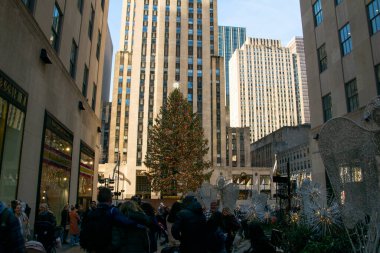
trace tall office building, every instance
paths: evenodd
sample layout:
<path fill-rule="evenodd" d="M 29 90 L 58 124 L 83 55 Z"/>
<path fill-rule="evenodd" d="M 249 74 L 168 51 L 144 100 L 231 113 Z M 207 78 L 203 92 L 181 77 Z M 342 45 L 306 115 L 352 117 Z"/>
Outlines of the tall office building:
<path fill-rule="evenodd" d="M 67 203 L 79 203 L 86 207 L 96 197 L 97 167 L 100 153 L 99 134 L 101 107 L 101 99 L 106 41 L 109 0 L 69 1 L 0 0 L 0 9 L 0 84 L 0 199 L 8 204 L 15 199 L 21 199 L 29 204 L 32 210 L 29 221 L 33 222 L 40 203 L 47 203 L 57 218 L 58 225 L 61 219 L 61 212 Z"/>
<path fill-rule="evenodd" d="M 366 105 L 375 97 L 380 94 L 380 4 L 380 0 L 350 1 L 345 0 L 333 1 L 313 0 L 315 1 L 300 1 L 304 37 L 305 35 L 305 48 L 311 112 L 311 131 L 313 136 L 317 136 L 325 122 L 332 118 L 343 116 L 351 119 L 361 124 L 363 117 L 363 111 Z M 311 149 L 313 169 L 312 174 L 314 180 L 325 186 L 325 168 L 321 159 L 317 140 L 312 140 Z"/>
<path fill-rule="evenodd" d="M 303 124 L 310 123 L 310 114 L 309 99 L 307 81 L 306 65 L 304 49 L 304 41 L 302 37 L 295 37 L 288 43 L 287 47 L 289 48 L 291 54 L 292 60 L 294 80 L 296 91 L 296 102 L 297 108 L 298 124 Z"/>
<path fill-rule="evenodd" d="M 127 170 L 123 172 L 130 182 L 126 187 L 127 196 L 135 194 L 144 194 L 149 191 L 149 184 L 144 174 L 147 168 L 143 164 L 146 153 L 148 130 L 154 123 L 154 119 L 158 114 L 161 106 L 165 105 L 168 96 L 173 89 L 173 84 L 178 82 L 181 91 L 193 106 L 193 110 L 199 114 L 202 120 L 205 136 L 209 141 L 210 152 L 206 158 L 211 161 L 213 166 L 224 166 L 223 158 L 226 151 L 225 134 L 225 103 L 224 68 L 223 59 L 218 56 L 217 38 L 218 34 L 217 25 L 217 0 L 124 0 L 123 4 L 120 46 L 124 50 L 117 53 L 115 61 L 113 98 L 110 133 L 109 156 L 109 162 L 120 160 L 121 164 L 127 164 Z"/>
<path fill-rule="evenodd" d="M 292 55 L 289 48 L 281 46 L 281 42 L 277 40 L 249 38 L 240 49 L 236 50 L 230 61 L 230 117 L 231 127 L 250 127 L 250 138 L 252 143 L 275 131 L 283 126 L 293 126 L 299 124 L 297 113 L 296 87 L 294 79 L 294 68 L 292 62 Z"/>
<path fill-rule="evenodd" d="M 229 107 L 229 62 L 235 50 L 240 48 L 246 40 L 246 28 L 240 27 L 223 26 L 219 26 L 218 44 L 219 50 L 219 56 L 224 57 L 225 75 L 226 97 L 226 106 Z"/>

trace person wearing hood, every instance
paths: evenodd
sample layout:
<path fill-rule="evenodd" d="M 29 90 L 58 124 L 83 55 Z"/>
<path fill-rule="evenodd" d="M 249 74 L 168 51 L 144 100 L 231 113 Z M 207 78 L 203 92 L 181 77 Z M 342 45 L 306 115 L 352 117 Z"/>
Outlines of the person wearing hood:
<path fill-rule="evenodd" d="M 19 221 L 12 212 L 12 211 L 7 208 L 5 204 L 0 201 L 0 252 L 15 253 L 25 253 L 25 244 L 23 236 L 21 233 L 20 223 Z"/>
<path fill-rule="evenodd" d="M 188 196 L 183 199 L 183 207 L 181 211 L 177 214 L 175 222 L 171 230 L 174 238 L 180 241 L 180 253 L 202 253 L 206 252 L 205 242 L 207 226 L 206 225 L 206 219 L 203 213 L 202 207 L 194 196 Z"/>

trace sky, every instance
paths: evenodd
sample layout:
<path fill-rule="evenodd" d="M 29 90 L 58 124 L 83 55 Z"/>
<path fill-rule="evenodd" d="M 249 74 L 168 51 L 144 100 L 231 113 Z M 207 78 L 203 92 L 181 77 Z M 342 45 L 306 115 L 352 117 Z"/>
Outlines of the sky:
<path fill-rule="evenodd" d="M 295 36 L 302 36 L 302 27 L 300 11 L 299 0 L 218 0 L 218 24 L 226 26 L 239 26 L 247 28 L 247 37 L 278 39 L 281 40 L 284 46 Z M 110 0 L 109 15 L 108 21 L 113 42 L 114 54 L 119 50 L 119 37 L 121 22 L 122 0 Z M 112 75 L 113 73 L 113 65 L 112 67 Z"/>

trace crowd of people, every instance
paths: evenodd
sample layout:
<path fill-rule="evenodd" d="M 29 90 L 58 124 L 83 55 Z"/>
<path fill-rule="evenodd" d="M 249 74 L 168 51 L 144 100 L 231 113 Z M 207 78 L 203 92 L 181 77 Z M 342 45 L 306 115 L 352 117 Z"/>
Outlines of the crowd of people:
<path fill-rule="evenodd" d="M 136 196 L 116 206 L 112 205 L 112 192 L 107 188 L 99 188 L 97 202 L 93 201 L 86 211 L 78 205 L 70 206 L 66 204 L 61 213 L 61 224 L 57 226 L 56 218 L 49 208 L 47 204 L 41 204 L 34 226 L 34 237 L 28 221 L 30 211 L 25 204 L 18 201 L 12 201 L 10 209 L 0 201 L 0 253 L 27 252 L 28 244 L 35 249 L 41 246 L 41 252 L 51 252 L 55 249 L 57 242 L 68 243 L 73 246 L 79 245 L 88 253 L 153 253 L 158 252 L 158 245 L 162 246 L 161 253 L 233 253 L 235 236 L 239 233 L 239 237 L 251 242 L 245 253 L 275 252 L 275 248 L 270 243 L 260 226 L 255 223 L 248 224 L 246 220 L 228 208 L 219 209 L 217 203 L 213 202 L 209 209 L 203 208 L 194 196 L 187 196 L 176 202 L 169 208 L 162 203 L 158 206 L 157 210 L 149 203 Z"/>

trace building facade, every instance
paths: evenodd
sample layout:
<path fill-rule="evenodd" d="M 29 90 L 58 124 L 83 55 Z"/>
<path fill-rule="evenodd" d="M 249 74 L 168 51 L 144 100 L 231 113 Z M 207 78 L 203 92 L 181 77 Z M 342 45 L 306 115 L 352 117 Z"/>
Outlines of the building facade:
<path fill-rule="evenodd" d="M 147 190 L 142 185 L 146 183 L 144 159 L 146 153 L 148 130 L 152 125 L 162 105 L 165 105 L 168 95 L 173 89 L 173 84 L 178 83 L 181 90 L 193 106 L 193 110 L 199 114 L 202 120 L 205 136 L 209 141 L 210 152 L 206 158 L 216 167 L 226 165 L 224 160 L 226 150 L 225 103 L 224 68 L 223 58 L 218 56 L 217 40 L 218 36 L 217 21 L 217 0 L 123 0 L 120 47 L 123 51 L 118 52 L 115 59 L 113 99 L 112 104 L 109 152 L 109 162 L 113 163 L 120 160 L 121 164 L 126 164 L 128 169 L 123 172 L 131 182 L 127 187 L 126 191 L 129 195 L 144 194 Z"/>
<path fill-rule="evenodd" d="M 252 143 L 275 131 L 283 126 L 293 126 L 298 125 L 298 118 L 296 92 L 296 83 L 294 80 L 294 73 L 293 58 L 289 48 L 281 46 L 280 40 L 248 38 L 244 45 L 234 53 L 229 63 L 230 67 L 230 121 L 231 127 L 250 127 L 250 138 Z"/>
<path fill-rule="evenodd" d="M 102 108 L 102 116 L 101 141 L 100 139 L 101 147 L 101 151 L 100 162 L 98 163 L 103 164 L 108 163 L 108 159 L 109 141 L 110 125 L 111 115 L 112 103 L 110 102 L 104 102 Z"/>
<path fill-rule="evenodd" d="M 225 95 L 226 93 L 226 105 L 229 109 L 229 61 L 236 49 L 239 49 L 243 45 L 246 40 L 246 28 L 241 27 L 223 26 L 218 26 L 219 32 L 218 39 L 219 55 L 224 58 L 225 82 L 226 90 Z"/>
<path fill-rule="evenodd" d="M 31 220 L 32 224 L 40 203 L 47 203 L 60 223 L 60 213 L 66 204 L 80 203 L 86 206 L 96 194 L 96 173 L 99 156 L 99 134 L 97 130 L 100 125 L 101 97 L 105 39 L 103 35 L 107 28 L 108 1 L 28 1 L 2 0 L 0 4 L 0 31 L 7 36 L 0 36 L 0 158 L 1 162 L 0 173 L 0 200 L 8 203 L 15 198 L 28 202 L 32 209 Z"/>
<path fill-rule="evenodd" d="M 239 167 L 250 167 L 251 162 L 250 155 L 250 140 L 249 135 L 250 131 L 248 127 L 242 128 L 233 128 L 227 127 L 227 142 L 226 149 L 227 147 L 226 154 L 226 165 L 234 168 Z"/>
<path fill-rule="evenodd" d="M 316 137 L 311 143 L 311 148 L 313 168 L 313 180 L 318 182 L 324 187 L 326 182 L 324 165 L 321 159 L 318 146 L 317 135 L 325 122 L 332 118 L 342 116 L 346 117 L 361 123 L 363 116 L 363 110 L 369 101 L 380 94 L 380 25 L 379 0 L 351 1 L 344 0 L 340 1 L 314 0 L 312 1 L 300 1 L 304 36 L 309 92 L 312 136 Z"/>
<path fill-rule="evenodd" d="M 251 144 L 251 167 L 268 167 L 284 176 L 287 176 L 287 164 L 289 161 L 290 169 L 290 173 L 293 179 L 299 182 L 306 177 L 310 177 L 312 169 L 311 155 L 309 146 L 310 132 L 310 125 L 307 124 L 291 127 L 283 127 L 259 140 Z"/>
<path fill-rule="evenodd" d="M 288 43 L 287 47 L 289 48 L 292 59 L 293 71 L 294 78 L 293 79 L 295 84 L 296 92 L 296 104 L 297 108 L 298 124 L 305 124 L 310 123 L 310 113 L 309 98 L 307 82 L 306 63 L 305 59 L 304 46 L 304 41 L 302 37 L 295 37 Z"/>

